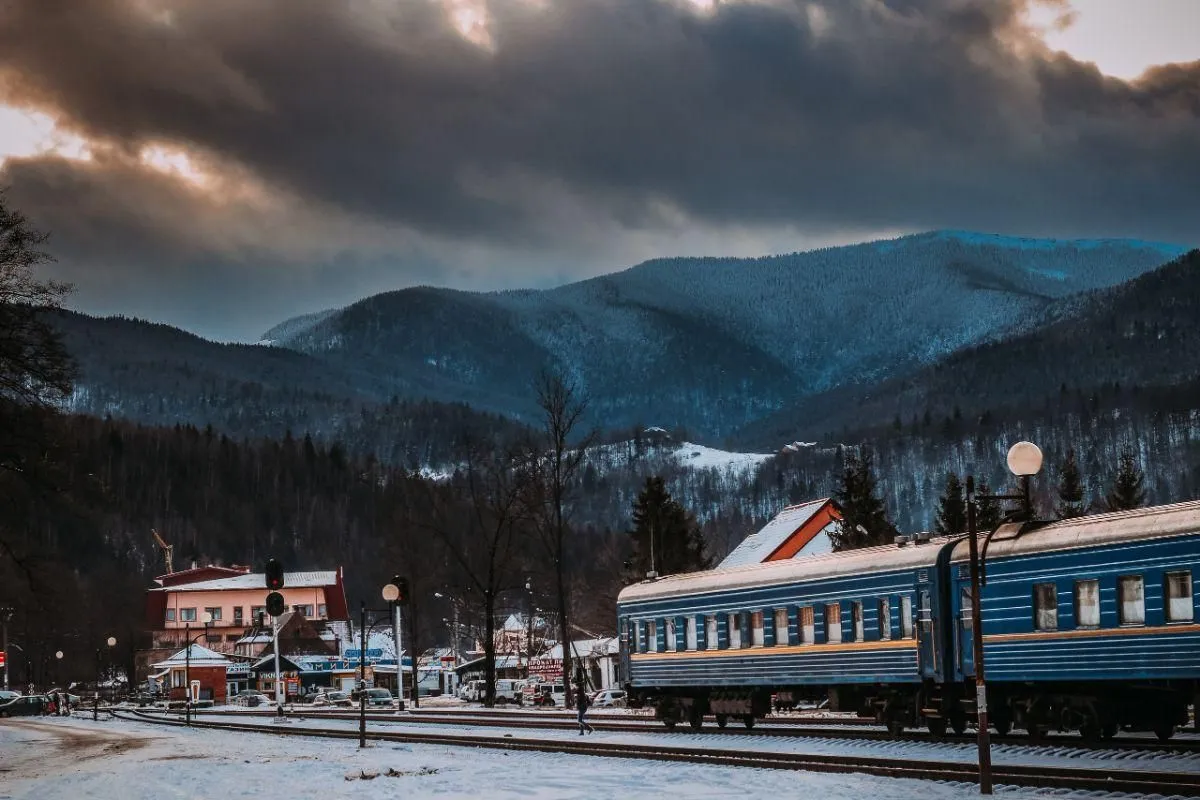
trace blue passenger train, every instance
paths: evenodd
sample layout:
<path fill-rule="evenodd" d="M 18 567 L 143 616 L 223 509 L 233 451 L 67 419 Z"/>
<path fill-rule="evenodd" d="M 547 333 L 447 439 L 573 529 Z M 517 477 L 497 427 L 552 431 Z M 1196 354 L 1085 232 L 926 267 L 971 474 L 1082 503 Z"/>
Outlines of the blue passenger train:
<path fill-rule="evenodd" d="M 922 725 L 935 733 L 965 730 L 976 714 L 968 552 L 966 538 L 922 536 L 909 543 L 671 576 L 626 587 L 618 599 L 622 675 L 631 698 L 654 705 L 657 716 L 669 726 L 685 721 L 698 728 L 708 713 L 722 726 L 737 718 L 749 727 L 776 704 L 828 696 L 832 707 L 872 716 L 895 732 Z M 1166 740 L 1187 717 L 1187 707 L 1200 693 L 1200 631 L 1193 580 L 1200 568 L 1200 501 L 1044 523 L 1003 525 L 987 544 L 981 609 L 990 721 L 1000 735 L 1019 725 L 1036 737 L 1051 729 L 1077 731 L 1090 740 L 1111 737 L 1120 729 L 1150 730 Z"/>

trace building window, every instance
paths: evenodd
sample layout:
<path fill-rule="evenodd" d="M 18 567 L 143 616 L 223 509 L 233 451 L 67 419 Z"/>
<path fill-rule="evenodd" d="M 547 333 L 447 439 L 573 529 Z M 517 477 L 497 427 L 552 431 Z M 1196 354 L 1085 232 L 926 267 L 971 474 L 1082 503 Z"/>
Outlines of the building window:
<path fill-rule="evenodd" d="M 657 620 L 651 620 L 647 622 L 647 652 L 658 652 L 657 633 Z"/>
<path fill-rule="evenodd" d="M 196 610 L 195 606 L 190 608 L 183 608 L 179 609 L 179 615 L 180 621 L 187 622 L 192 622 L 196 621 Z"/>
<path fill-rule="evenodd" d="M 672 652 L 676 650 L 676 627 L 674 619 L 669 619 L 665 621 L 665 651 Z"/>
<path fill-rule="evenodd" d="M 714 650 L 718 649 L 719 645 L 718 622 L 716 616 L 707 616 L 705 621 L 706 639 L 706 648 L 710 650 Z"/>
<path fill-rule="evenodd" d="M 900 598 L 901 612 L 901 637 L 904 639 L 910 639 L 914 638 L 914 630 L 911 597 L 906 595 Z"/>
<path fill-rule="evenodd" d="M 791 645 L 788 619 L 788 613 L 786 608 L 783 608 L 774 610 L 775 643 L 779 646 Z"/>
<path fill-rule="evenodd" d="M 205 613 L 210 616 L 211 621 L 216 622 L 222 620 L 222 607 L 205 607 Z"/>
<path fill-rule="evenodd" d="M 751 613 L 751 646 L 756 647 L 762 647 L 765 643 L 764 614 L 762 611 L 756 611 Z"/>
<path fill-rule="evenodd" d="M 1145 621 L 1144 584 L 1142 575 L 1124 576 L 1118 578 L 1118 602 L 1119 622 L 1123 625 L 1142 625 Z"/>
<path fill-rule="evenodd" d="M 825 618 L 826 640 L 829 643 L 840 643 L 842 640 L 841 617 L 841 607 L 839 603 L 825 605 Z"/>
<path fill-rule="evenodd" d="M 234 606 L 233 609 L 233 621 L 235 625 L 243 625 L 243 606 Z"/>
<path fill-rule="evenodd" d="M 175 609 L 171 608 L 167 608 L 165 611 L 165 621 L 169 623 L 175 621 L 176 614 Z"/>
<path fill-rule="evenodd" d="M 1076 626 L 1080 628 L 1099 628 L 1100 622 L 1099 581 L 1094 579 L 1076 581 L 1074 595 L 1075 604 Z"/>
<path fill-rule="evenodd" d="M 880 640 L 889 640 L 891 635 L 890 602 L 888 598 L 883 598 L 878 601 L 879 625 L 879 630 Z"/>
<path fill-rule="evenodd" d="M 321 619 L 326 619 L 328 615 L 327 612 L 327 604 L 319 604 L 317 608 L 318 608 L 318 617 Z"/>
<path fill-rule="evenodd" d="M 853 601 L 851 605 L 854 638 L 853 640 L 857 642 L 861 642 L 865 640 L 865 629 L 863 615 L 863 605 L 861 601 Z"/>
<path fill-rule="evenodd" d="M 798 609 L 798 613 L 800 640 L 800 644 L 813 644 L 815 641 L 815 618 L 813 606 L 803 606 Z"/>
<path fill-rule="evenodd" d="M 685 646 L 688 651 L 693 651 L 698 649 L 697 620 L 695 616 L 690 615 L 686 617 L 685 640 Z"/>
<path fill-rule="evenodd" d="M 185 671 L 175 670 L 171 672 L 173 688 L 185 688 Z"/>
<path fill-rule="evenodd" d="M 1164 578 L 1166 622 L 1189 622 L 1194 620 L 1193 593 L 1191 571 L 1175 571 L 1165 573 Z"/>
<path fill-rule="evenodd" d="M 728 614 L 729 638 L 729 649 L 735 649 L 740 648 L 742 640 L 741 619 L 740 613 L 734 613 Z"/>
<path fill-rule="evenodd" d="M 261 620 L 266 614 L 266 606 L 251 606 L 251 622 L 256 625 L 261 624 Z"/>
<path fill-rule="evenodd" d="M 1057 597 L 1055 584 L 1051 583 L 1034 584 L 1033 591 L 1034 615 L 1034 629 L 1041 631 L 1057 631 Z"/>

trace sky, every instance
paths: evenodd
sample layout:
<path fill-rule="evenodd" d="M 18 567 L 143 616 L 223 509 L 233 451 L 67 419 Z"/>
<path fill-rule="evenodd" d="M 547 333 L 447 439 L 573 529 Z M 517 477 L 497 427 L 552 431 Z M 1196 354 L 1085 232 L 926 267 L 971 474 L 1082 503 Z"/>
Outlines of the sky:
<path fill-rule="evenodd" d="M 621 269 L 655 256 L 780 253 L 941 228 L 1059 237 L 1131 237 L 1200 245 L 1200 2 L 1189 0 L 364 0 L 348 4 L 281 0 L 8 0 L 0 6 L 0 181 L 6 201 L 51 235 L 48 275 L 73 282 L 72 308 L 164 321 L 218 340 L 252 341 L 282 319 L 416 284 L 476 289 L 547 287 Z"/>

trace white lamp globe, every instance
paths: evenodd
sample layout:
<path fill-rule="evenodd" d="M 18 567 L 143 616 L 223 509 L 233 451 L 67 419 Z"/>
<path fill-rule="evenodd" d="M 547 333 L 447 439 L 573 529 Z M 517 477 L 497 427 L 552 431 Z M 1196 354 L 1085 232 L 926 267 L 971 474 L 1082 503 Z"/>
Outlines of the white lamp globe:
<path fill-rule="evenodd" d="M 115 646 L 117 642 L 116 638 L 112 636 L 108 637 L 106 642 L 107 646 L 111 647 Z"/>
<path fill-rule="evenodd" d="M 389 583 L 384 586 L 382 590 L 383 599 L 388 602 L 393 602 L 397 600 L 399 596 L 399 589 L 395 584 Z"/>
<path fill-rule="evenodd" d="M 1043 461 L 1043 454 L 1038 446 L 1028 441 L 1020 441 L 1012 446 L 1007 455 L 1007 464 L 1009 469 L 1015 476 L 1022 477 L 1035 475 L 1040 471 Z"/>

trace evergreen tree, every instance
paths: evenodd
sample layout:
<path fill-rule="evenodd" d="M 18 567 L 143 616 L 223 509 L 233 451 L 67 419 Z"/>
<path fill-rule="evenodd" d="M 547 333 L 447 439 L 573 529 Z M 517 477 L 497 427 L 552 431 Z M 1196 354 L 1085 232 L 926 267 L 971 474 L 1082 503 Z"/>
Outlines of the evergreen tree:
<path fill-rule="evenodd" d="M 976 500 L 977 512 L 976 526 L 978 531 L 991 531 L 1001 524 L 1003 517 L 999 502 L 994 500 Z M 977 497 L 990 495 L 992 490 L 986 480 L 980 480 L 977 485 L 976 490 Z"/>
<path fill-rule="evenodd" d="M 834 550 L 840 551 L 890 543 L 898 531 L 888 518 L 885 505 L 876 493 L 876 481 L 873 468 L 873 453 L 863 446 L 858 453 L 848 450 L 843 453 L 843 469 L 840 484 L 834 491 L 834 500 L 841 509 L 842 518 L 830 535 Z"/>
<path fill-rule="evenodd" d="M 1120 455 L 1118 472 L 1115 478 L 1112 490 L 1107 496 L 1106 500 L 1107 506 L 1110 511 L 1126 510 L 1140 507 L 1145 504 L 1144 474 L 1137 464 L 1132 450 L 1126 449 Z"/>
<path fill-rule="evenodd" d="M 935 531 L 941 535 L 948 535 L 965 532 L 967 528 L 967 515 L 962 483 L 954 473 L 948 473 L 944 493 L 939 499 L 939 504 L 935 526 Z"/>
<path fill-rule="evenodd" d="M 628 563 L 627 580 L 634 581 L 643 579 L 651 569 L 661 575 L 691 572 L 711 568 L 711 560 L 705 551 L 705 543 L 697 522 L 669 493 L 661 476 L 647 477 L 644 487 L 633 504 L 633 525 L 629 532 L 633 545 L 633 555 Z"/>
<path fill-rule="evenodd" d="M 1066 459 L 1063 464 L 1057 491 L 1059 502 L 1056 510 L 1059 517 L 1063 519 L 1067 519 L 1084 515 L 1086 506 L 1083 500 L 1084 495 L 1082 482 L 1074 450 L 1068 449 Z"/>

